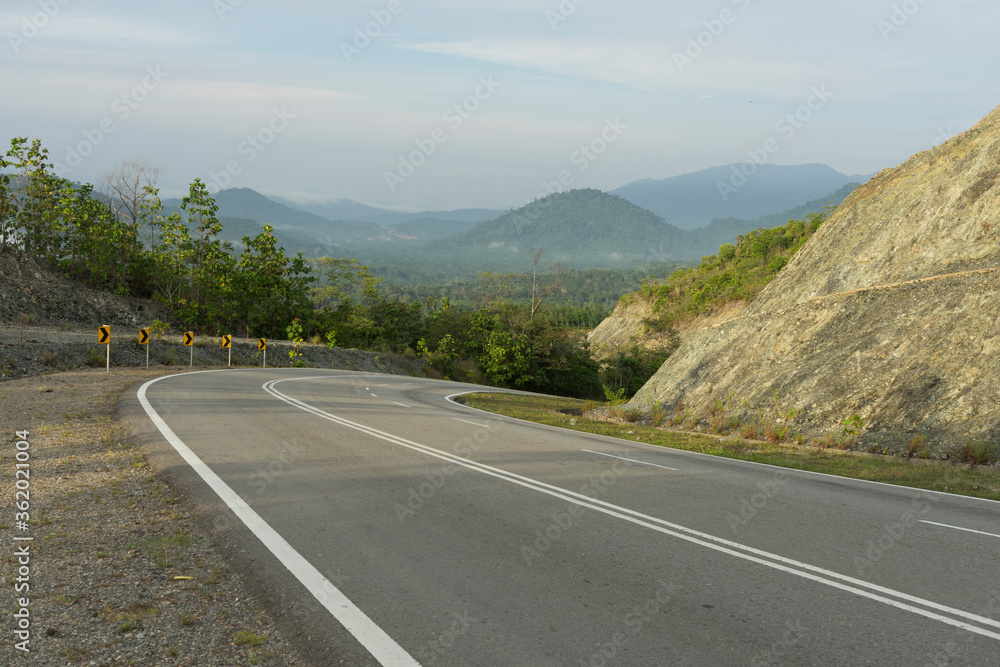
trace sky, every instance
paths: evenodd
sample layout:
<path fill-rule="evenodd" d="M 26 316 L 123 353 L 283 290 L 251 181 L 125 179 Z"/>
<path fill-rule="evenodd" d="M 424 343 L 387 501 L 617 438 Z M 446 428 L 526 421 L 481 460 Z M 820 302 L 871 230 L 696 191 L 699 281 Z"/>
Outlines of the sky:
<path fill-rule="evenodd" d="M 165 169 L 159 183 L 163 196 L 180 196 L 197 177 L 216 189 L 240 186 L 302 202 L 342 198 L 399 209 L 515 208 L 552 190 L 583 187 L 613 190 L 637 179 L 660 178 L 748 160 L 778 164 L 824 163 L 847 175 L 876 173 L 969 128 L 1000 104 L 1000 4 L 993 0 L 848 0 L 814 3 L 797 0 L 389 0 L 354 2 L 243 0 L 165 0 L 154 2 L 95 0 L 5 0 L 0 7 L 0 123 L 3 146 L 14 136 L 40 138 L 63 176 L 94 184 L 123 160 L 142 158 Z"/>

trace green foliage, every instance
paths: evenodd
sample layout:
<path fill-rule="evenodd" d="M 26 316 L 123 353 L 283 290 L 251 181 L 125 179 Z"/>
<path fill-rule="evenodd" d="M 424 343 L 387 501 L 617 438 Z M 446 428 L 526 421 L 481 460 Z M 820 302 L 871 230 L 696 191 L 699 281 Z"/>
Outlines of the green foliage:
<path fill-rule="evenodd" d="M 660 332 L 669 331 L 684 319 L 707 314 L 729 302 L 748 302 L 760 293 L 820 226 L 830 213 L 829 207 L 826 211 L 809 215 L 805 221 L 791 220 L 783 226 L 770 229 L 759 229 L 739 237 L 736 244 L 722 244 L 716 256 L 705 257 L 699 266 L 677 270 L 664 282 L 653 280 L 645 281 L 637 294 L 653 304 L 654 315 L 645 321 L 649 329 Z"/>
<path fill-rule="evenodd" d="M 604 359 L 600 375 L 602 385 L 622 392 L 624 396 L 631 398 L 660 368 L 676 347 L 676 343 L 666 348 L 652 350 L 634 345 L 628 350 L 618 350 L 616 354 Z"/>
<path fill-rule="evenodd" d="M 295 318 L 289 326 L 285 329 L 288 341 L 301 343 L 303 340 L 302 338 L 303 328 L 299 319 Z"/>
<path fill-rule="evenodd" d="M 154 339 L 159 339 L 169 330 L 169 324 L 156 318 L 150 327 L 150 332 Z"/>
<path fill-rule="evenodd" d="M 295 344 L 293 348 L 288 353 L 291 364 L 295 367 L 301 367 L 305 364 L 301 357 L 300 346 L 304 341 L 302 337 L 303 328 L 299 319 L 295 318 L 289 326 L 285 329 L 288 340 Z"/>
<path fill-rule="evenodd" d="M 262 336 L 275 336 L 279 323 L 310 315 L 312 310 L 307 290 L 309 270 L 301 256 L 289 260 L 277 245 L 267 225 L 255 239 L 244 238 L 247 248 L 237 261 L 231 245 L 218 239 L 222 226 L 216 216 L 217 208 L 204 183 L 195 178 L 178 212 L 164 218 L 157 188 L 147 184 L 135 196 L 132 208 L 123 207 L 120 215 L 94 194 L 91 184 L 77 185 L 55 175 L 40 141 L 14 137 L 8 152 L 0 160 L 0 248 L 12 245 L 61 267 L 66 274 L 95 288 L 130 296 L 153 297 L 166 305 L 184 328 L 219 331 L 242 324 L 251 327 Z M 148 232 L 149 247 L 140 242 L 140 231 Z"/>
<path fill-rule="evenodd" d="M 606 385 L 602 386 L 605 397 L 606 403 L 611 406 L 616 406 L 624 404 L 627 400 L 625 387 L 619 387 L 616 391 Z"/>
<path fill-rule="evenodd" d="M 579 340 L 554 325 L 541 313 L 531 314 L 529 307 L 505 303 L 500 303 L 474 312 L 471 322 L 472 337 L 470 341 L 471 351 L 488 383 L 499 386 L 563 395 L 591 398 L 601 395 L 597 364 L 591 357 L 585 341 Z"/>

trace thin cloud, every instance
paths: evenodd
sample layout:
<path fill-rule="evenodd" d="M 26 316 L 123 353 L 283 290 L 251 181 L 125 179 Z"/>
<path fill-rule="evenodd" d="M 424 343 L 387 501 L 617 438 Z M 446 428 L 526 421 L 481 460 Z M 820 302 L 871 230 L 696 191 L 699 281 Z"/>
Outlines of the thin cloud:
<path fill-rule="evenodd" d="M 674 58 L 675 52 L 660 42 L 628 43 L 587 40 L 476 40 L 452 42 L 430 42 L 400 45 L 400 48 L 460 58 L 479 60 L 554 74 L 627 86 L 642 90 L 681 90 L 786 95 L 799 93 L 799 88 L 790 86 L 806 81 L 814 83 L 824 75 L 815 64 L 754 59 L 749 53 L 734 58 L 720 50 L 679 68 Z M 838 75 L 833 72 L 826 72 L 830 78 Z"/>
<path fill-rule="evenodd" d="M 46 40 L 54 40 L 92 43 L 105 47 L 109 44 L 120 44 L 124 42 L 171 47 L 207 45 L 211 42 L 192 31 L 182 31 L 159 24 L 128 19 L 106 14 L 90 14 L 67 11 L 54 16 L 43 29 L 42 33 Z M 22 15 L 8 11 L 0 13 L 0 25 L 21 25 Z"/>

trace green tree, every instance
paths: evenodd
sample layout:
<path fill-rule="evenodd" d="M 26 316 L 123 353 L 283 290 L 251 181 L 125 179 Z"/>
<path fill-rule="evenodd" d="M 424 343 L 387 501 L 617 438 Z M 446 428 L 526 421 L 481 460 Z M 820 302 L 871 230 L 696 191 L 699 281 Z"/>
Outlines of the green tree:
<path fill-rule="evenodd" d="M 17 210 L 16 205 L 16 198 L 11 191 L 11 177 L 7 170 L 10 165 L 6 160 L 5 154 L 0 154 L 0 251 L 6 250 L 14 229 Z"/>
<path fill-rule="evenodd" d="M 285 254 L 284 249 L 277 246 L 277 240 L 270 225 L 266 224 L 256 237 L 243 237 L 244 249 L 236 262 L 233 280 L 232 301 L 235 306 L 234 316 L 261 335 L 272 337 L 280 336 L 282 323 L 307 319 L 312 309 L 309 294 L 309 286 L 313 279 L 309 275 L 310 269 L 300 254 L 290 260 Z"/>
<path fill-rule="evenodd" d="M 7 155 L 9 159 L 6 164 L 15 170 L 11 177 L 13 197 L 17 202 L 11 209 L 14 213 L 14 229 L 19 238 L 21 248 L 25 251 L 42 257 L 53 263 L 59 259 L 64 236 L 59 217 L 55 209 L 55 195 L 62 182 L 52 173 L 52 165 L 48 162 L 48 150 L 43 148 L 39 139 L 33 139 L 29 145 L 27 138 L 18 137 L 13 139 Z"/>
<path fill-rule="evenodd" d="M 176 213 L 166 218 L 158 217 L 154 222 L 159 240 L 153 254 L 153 274 L 152 279 L 155 296 L 173 311 L 181 304 L 184 287 L 188 284 L 188 269 L 193 257 L 193 245 L 188 227 L 182 222 L 180 215 Z"/>

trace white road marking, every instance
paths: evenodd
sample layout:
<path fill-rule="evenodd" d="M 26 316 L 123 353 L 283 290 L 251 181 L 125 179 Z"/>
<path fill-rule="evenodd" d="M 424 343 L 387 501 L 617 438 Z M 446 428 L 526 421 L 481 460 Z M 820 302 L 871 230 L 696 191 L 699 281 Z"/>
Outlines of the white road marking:
<path fill-rule="evenodd" d="M 147 388 L 156 382 L 172 376 L 164 376 L 150 381 L 141 386 L 137 394 L 140 403 L 157 428 L 178 453 L 229 507 L 233 512 L 330 613 L 385 667 L 419 667 L 419 663 L 355 605 L 286 541 L 213 471 L 175 434 L 154 409 L 146 397 Z"/>
<path fill-rule="evenodd" d="M 674 450 L 673 453 L 679 456 L 708 459 L 716 463 L 722 462 L 735 465 L 767 468 L 779 470 L 790 475 L 825 477 L 843 483 L 878 486 L 891 491 L 912 491 L 912 489 L 894 484 L 869 480 L 848 478 L 837 475 L 806 470 L 785 468 L 772 464 L 746 460 L 721 458 L 717 455 L 685 450 Z M 474 391 L 458 392 L 445 397 L 446 400 L 467 410 L 481 413 L 499 419 L 528 424 L 537 428 L 554 430 L 566 433 L 569 429 L 562 427 L 549 425 L 491 412 L 460 403 L 455 398 L 461 396 L 484 391 L 488 393 L 512 393 L 489 388 L 484 388 Z M 958 495 L 948 492 L 921 489 L 919 493 L 945 496 L 954 501 L 958 500 L 987 503 L 997 506 L 1000 502 L 992 499 Z M 629 440 L 630 444 L 662 451 L 665 447 L 639 440 L 633 441 Z M 592 437 L 603 440 L 622 442 L 622 438 L 587 433 Z M 515 392 L 529 396 L 531 392 Z"/>
<path fill-rule="evenodd" d="M 923 520 L 920 520 L 921 523 L 944 527 L 962 531 L 969 532 L 992 537 L 1000 538 L 1000 534 L 996 534 L 970 529 L 946 524 Z"/>
<path fill-rule="evenodd" d="M 1000 621 L 948 606 L 839 573 L 735 542 L 648 515 L 633 510 L 487 465 L 377 430 L 323 411 L 297 399 L 284 395 L 273 387 L 280 382 L 323 379 L 319 377 L 272 380 L 263 385 L 264 390 L 289 404 L 327 420 L 389 442 L 433 457 L 452 462 L 475 471 L 564 500 L 703 547 L 844 591 L 980 635 L 1000 641 L 1000 633 L 971 624 L 967 621 L 1000 628 Z"/>
<path fill-rule="evenodd" d="M 405 408 L 409 408 L 411 407 L 407 405 L 399 402 L 393 402 L 397 405 Z"/>
<path fill-rule="evenodd" d="M 674 468 L 642 461 L 623 457 L 590 450 L 583 449 L 580 451 L 627 461 L 649 466 L 661 468 L 673 471 L 679 471 L 679 469 Z"/>
<path fill-rule="evenodd" d="M 463 419 L 459 418 L 453 418 L 454 420 L 462 422 L 483 428 L 490 428 L 486 425 L 477 423 Z"/>

